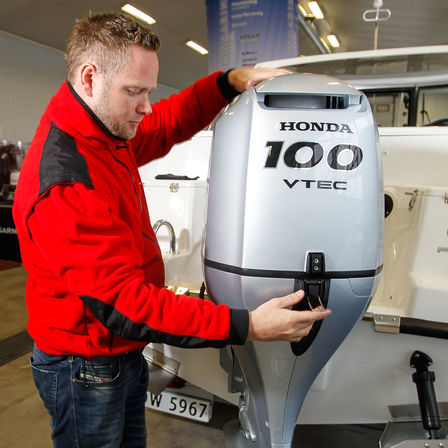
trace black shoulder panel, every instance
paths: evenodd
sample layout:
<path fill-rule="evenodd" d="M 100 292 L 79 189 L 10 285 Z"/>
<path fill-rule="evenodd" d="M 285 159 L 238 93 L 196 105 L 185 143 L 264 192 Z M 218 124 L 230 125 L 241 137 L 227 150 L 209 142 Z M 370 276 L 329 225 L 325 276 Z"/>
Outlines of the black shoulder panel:
<path fill-rule="evenodd" d="M 79 152 L 73 137 L 61 130 L 52 121 L 49 133 L 43 147 L 39 170 L 39 183 L 40 181 L 39 195 L 43 194 L 51 187 L 56 184 L 77 182 L 85 184 L 89 187 L 94 188 L 89 173 L 87 163 L 83 155 Z"/>

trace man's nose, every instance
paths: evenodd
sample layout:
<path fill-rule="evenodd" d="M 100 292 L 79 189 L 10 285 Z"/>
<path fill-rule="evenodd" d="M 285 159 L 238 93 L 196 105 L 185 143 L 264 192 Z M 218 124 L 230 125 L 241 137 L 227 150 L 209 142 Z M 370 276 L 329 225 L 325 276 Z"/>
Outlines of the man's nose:
<path fill-rule="evenodd" d="M 150 101 L 149 96 L 145 95 L 139 103 L 137 108 L 137 112 L 146 115 L 151 113 L 152 111 L 152 109 Z"/>

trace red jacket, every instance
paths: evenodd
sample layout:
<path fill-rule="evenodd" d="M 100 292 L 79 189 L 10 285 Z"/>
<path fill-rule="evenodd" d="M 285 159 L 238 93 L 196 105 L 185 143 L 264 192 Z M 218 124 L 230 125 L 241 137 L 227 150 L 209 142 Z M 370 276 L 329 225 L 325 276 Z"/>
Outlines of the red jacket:
<path fill-rule="evenodd" d="M 50 354 L 74 354 L 89 357 L 116 354 L 140 348 L 150 342 L 163 342 L 184 347 L 220 346 L 245 343 L 248 329 L 248 311 L 232 309 L 206 300 L 177 295 L 164 288 L 164 270 L 161 254 L 150 222 L 143 190 L 137 167 L 166 154 L 174 144 L 186 140 L 207 125 L 227 102 L 218 86 L 217 80 L 222 84 L 222 76 L 216 73 L 197 82 L 191 87 L 153 106 L 153 112 L 142 120 L 135 138 L 127 141 L 112 136 L 69 84 L 64 83 L 49 104 L 43 116 L 22 167 L 14 201 L 13 213 L 21 249 L 23 263 L 28 273 L 26 296 L 29 319 L 27 329 L 40 349 Z"/>

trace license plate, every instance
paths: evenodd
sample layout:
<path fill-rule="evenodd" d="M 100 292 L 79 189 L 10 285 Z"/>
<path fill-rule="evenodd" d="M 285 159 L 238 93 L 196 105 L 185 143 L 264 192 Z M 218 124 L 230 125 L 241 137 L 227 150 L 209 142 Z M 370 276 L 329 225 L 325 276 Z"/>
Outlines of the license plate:
<path fill-rule="evenodd" d="M 149 392 L 147 395 L 147 399 L 145 404 L 148 408 L 176 415 L 203 422 L 209 422 L 212 416 L 212 402 L 204 399 L 167 391 L 164 391 L 157 396 Z"/>

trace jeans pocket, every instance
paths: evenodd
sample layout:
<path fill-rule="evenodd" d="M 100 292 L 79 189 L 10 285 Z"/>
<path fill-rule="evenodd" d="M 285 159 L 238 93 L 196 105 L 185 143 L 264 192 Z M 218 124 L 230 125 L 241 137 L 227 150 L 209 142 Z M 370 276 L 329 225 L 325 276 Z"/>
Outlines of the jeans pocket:
<path fill-rule="evenodd" d="M 44 370 L 49 370 L 52 368 L 49 366 L 58 366 L 61 362 L 66 361 L 68 357 L 65 355 L 56 355 L 48 354 L 42 351 L 35 346 L 33 352 L 31 359 L 31 366 L 41 368 Z"/>
<path fill-rule="evenodd" d="M 120 359 L 117 355 L 112 357 L 99 357 L 88 360 L 83 359 L 80 367 L 79 374 L 75 376 L 75 381 L 81 382 L 89 386 L 95 386 L 108 385 L 118 379 L 120 375 L 121 366 Z"/>
<path fill-rule="evenodd" d="M 57 388 L 58 372 L 44 369 L 35 365 L 33 356 L 30 361 L 31 367 L 32 367 L 33 377 L 35 384 L 47 410 L 52 417 L 55 417 L 57 408 Z"/>

